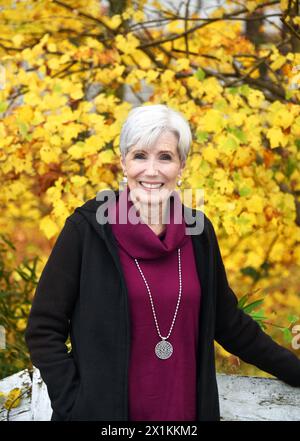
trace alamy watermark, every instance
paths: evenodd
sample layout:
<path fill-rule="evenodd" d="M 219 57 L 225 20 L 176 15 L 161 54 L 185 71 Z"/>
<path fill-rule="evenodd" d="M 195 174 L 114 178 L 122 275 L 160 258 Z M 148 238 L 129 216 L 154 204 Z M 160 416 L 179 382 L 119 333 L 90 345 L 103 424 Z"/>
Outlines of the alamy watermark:
<path fill-rule="evenodd" d="M 4 327 L 5 326 L 0 325 L 0 350 L 5 349 L 6 349 L 6 331 Z"/>
<path fill-rule="evenodd" d="M 6 68 L 2 65 L 0 63 L 0 90 L 4 90 L 6 86 Z"/>
<path fill-rule="evenodd" d="M 300 349 L 300 325 L 294 325 L 292 329 L 292 333 L 295 334 L 297 334 L 293 337 L 292 342 L 292 348 L 296 350 Z"/>
<path fill-rule="evenodd" d="M 288 87 L 290 90 L 296 90 L 300 88 L 300 65 L 295 65 L 294 67 L 293 65 L 291 72 L 296 75 L 291 78 L 290 83 Z"/>
<path fill-rule="evenodd" d="M 197 206 L 204 206 L 204 189 L 185 189 L 179 192 L 175 190 L 171 191 L 165 188 L 146 191 L 140 188 L 133 188 L 128 192 L 119 187 L 119 217 L 118 222 L 121 224 L 129 223 L 134 225 L 143 222 L 145 218 L 150 225 L 160 224 L 160 214 L 165 225 L 170 224 L 171 220 L 175 224 L 186 223 L 186 235 L 197 235 L 202 233 L 204 228 L 204 212 L 198 209 L 193 215 L 192 203 L 193 205 L 193 195 Z M 110 189 L 97 192 L 96 200 L 103 202 L 98 208 L 96 214 L 97 222 L 102 225 L 108 223 L 117 224 L 115 205 L 116 207 L 117 198 L 115 192 Z M 128 200 L 134 204 L 128 209 Z M 161 214 L 159 207 L 164 211 Z M 173 203 L 173 210 L 170 209 Z M 171 218 L 171 210 L 172 214 L 173 221 Z"/>

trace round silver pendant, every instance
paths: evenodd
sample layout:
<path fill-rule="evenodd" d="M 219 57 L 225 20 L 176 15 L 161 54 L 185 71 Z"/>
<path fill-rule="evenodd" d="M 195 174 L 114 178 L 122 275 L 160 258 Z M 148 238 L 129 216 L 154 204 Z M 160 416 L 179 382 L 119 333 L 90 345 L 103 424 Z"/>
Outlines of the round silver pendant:
<path fill-rule="evenodd" d="M 156 346 L 155 348 L 155 352 L 158 358 L 165 359 L 169 358 L 172 355 L 173 351 L 173 347 L 171 343 L 165 340 L 161 340 Z"/>

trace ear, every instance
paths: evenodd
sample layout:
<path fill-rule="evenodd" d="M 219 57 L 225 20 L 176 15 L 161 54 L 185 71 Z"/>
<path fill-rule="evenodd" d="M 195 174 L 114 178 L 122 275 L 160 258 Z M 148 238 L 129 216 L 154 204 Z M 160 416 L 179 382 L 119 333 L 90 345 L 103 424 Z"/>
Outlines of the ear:
<path fill-rule="evenodd" d="M 124 173 L 125 169 L 125 162 L 122 156 L 121 156 L 120 160 L 120 164 L 123 171 Z"/>
<path fill-rule="evenodd" d="M 180 175 L 183 171 L 185 167 L 186 163 L 186 161 L 182 161 L 181 164 L 180 169 L 180 173 L 179 171 Z"/>

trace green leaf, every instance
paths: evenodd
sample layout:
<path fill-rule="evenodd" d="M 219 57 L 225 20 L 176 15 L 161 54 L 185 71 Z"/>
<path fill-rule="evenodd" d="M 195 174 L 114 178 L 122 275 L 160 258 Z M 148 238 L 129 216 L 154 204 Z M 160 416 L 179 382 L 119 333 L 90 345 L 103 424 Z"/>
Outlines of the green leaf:
<path fill-rule="evenodd" d="M 292 324 L 296 323 L 300 318 L 297 316 L 290 314 L 288 316 L 288 321 Z"/>
<path fill-rule="evenodd" d="M 252 191 L 250 188 L 246 187 L 243 187 L 238 190 L 241 197 L 242 195 L 242 197 L 250 195 Z"/>
<path fill-rule="evenodd" d="M 0 113 L 1 113 L 5 112 L 8 106 L 8 103 L 3 101 L 4 102 L 0 102 Z"/>
<path fill-rule="evenodd" d="M 251 312 L 260 305 L 264 302 L 264 299 L 260 299 L 247 305 L 243 308 L 244 312 L 247 313 Z"/>
<path fill-rule="evenodd" d="M 239 215 L 236 219 L 235 221 L 237 225 L 248 225 L 250 221 L 249 218 L 246 217 L 242 215 Z"/>
<path fill-rule="evenodd" d="M 234 181 L 239 182 L 241 181 L 241 177 L 239 173 L 240 172 L 234 171 L 233 174 Z"/>
<path fill-rule="evenodd" d="M 300 151 L 300 139 L 296 139 L 295 141 L 296 147 L 297 145 L 297 150 Z"/>
<path fill-rule="evenodd" d="M 229 93 L 234 95 L 239 93 L 239 88 L 237 87 L 231 87 L 227 89 Z"/>
<path fill-rule="evenodd" d="M 293 94 L 294 96 L 296 91 L 291 89 L 289 89 L 285 91 L 285 99 L 287 99 L 287 100 L 293 97 Z"/>
<path fill-rule="evenodd" d="M 263 310 L 259 310 L 261 311 L 258 311 L 254 313 L 253 312 L 251 313 L 250 314 L 253 319 L 257 321 L 261 321 L 266 319 L 268 318 L 264 315 L 264 311 Z"/>
<path fill-rule="evenodd" d="M 288 328 L 285 328 L 282 330 L 283 334 L 284 340 L 289 343 L 291 343 L 291 342 L 293 338 L 293 336 L 291 332 Z"/>
<path fill-rule="evenodd" d="M 228 105 L 227 101 L 226 100 L 222 98 L 223 99 L 220 99 L 214 102 L 213 107 L 213 108 L 217 110 L 222 111 L 224 110 L 225 111 Z"/>
<path fill-rule="evenodd" d="M 57 93 L 61 93 L 62 92 L 62 88 L 61 85 L 57 84 L 56 84 L 55 85 L 53 88 L 53 92 Z"/>
<path fill-rule="evenodd" d="M 208 140 L 208 136 L 209 136 L 208 132 L 202 131 L 200 131 L 196 133 L 197 140 L 199 143 L 206 142 Z"/>
<path fill-rule="evenodd" d="M 227 129 L 229 133 L 231 133 L 238 139 L 243 143 L 247 143 L 247 138 L 244 132 L 240 129 L 235 127 L 231 128 L 230 127 Z"/>
<path fill-rule="evenodd" d="M 245 295 L 240 299 L 239 298 L 238 305 L 241 309 L 242 309 L 246 302 L 247 302 L 249 295 L 247 294 Z"/>
<path fill-rule="evenodd" d="M 294 160 L 290 158 L 288 158 L 286 166 L 286 173 L 287 177 L 290 177 L 295 169 L 297 168 L 297 161 Z"/>
<path fill-rule="evenodd" d="M 247 85 L 245 84 L 239 87 L 240 94 L 241 93 L 243 95 L 247 96 L 248 95 L 250 91 L 250 87 Z"/>
<path fill-rule="evenodd" d="M 28 133 L 28 125 L 25 123 L 21 121 L 18 121 L 18 126 L 20 134 L 24 137 L 26 137 Z"/>
<path fill-rule="evenodd" d="M 200 68 L 198 68 L 198 70 L 194 73 L 196 74 L 194 74 L 196 78 L 200 81 L 202 81 L 205 77 L 206 75 L 204 71 Z"/>
<path fill-rule="evenodd" d="M 267 329 L 267 326 L 258 318 L 257 320 L 256 318 L 252 316 L 252 317 L 258 324 L 263 330 Z"/>
<path fill-rule="evenodd" d="M 239 146 L 235 138 L 229 135 L 230 136 L 227 136 L 225 141 L 222 143 L 221 147 L 226 150 L 232 151 L 237 149 Z"/>

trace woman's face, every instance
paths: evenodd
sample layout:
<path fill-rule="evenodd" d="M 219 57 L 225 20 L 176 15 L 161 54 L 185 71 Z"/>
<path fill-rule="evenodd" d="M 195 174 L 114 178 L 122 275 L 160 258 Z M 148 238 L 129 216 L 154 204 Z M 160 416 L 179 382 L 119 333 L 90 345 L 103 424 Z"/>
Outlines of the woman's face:
<path fill-rule="evenodd" d="M 177 148 L 178 140 L 175 134 L 171 132 L 163 132 L 154 145 L 147 149 L 143 147 L 133 146 L 128 152 L 125 158 L 125 162 L 121 160 L 124 175 L 127 175 L 129 191 L 134 194 L 141 203 L 156 203 L 164 201 L 168 198 L 176 186 L 177 181 L 183 169 L 185 164 L 181 163 Z"/>

